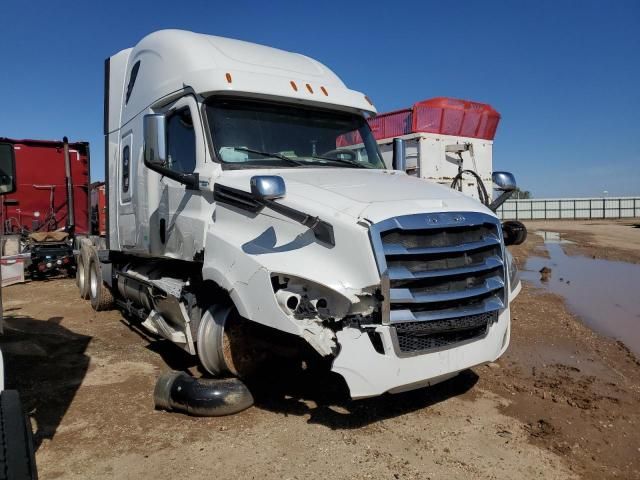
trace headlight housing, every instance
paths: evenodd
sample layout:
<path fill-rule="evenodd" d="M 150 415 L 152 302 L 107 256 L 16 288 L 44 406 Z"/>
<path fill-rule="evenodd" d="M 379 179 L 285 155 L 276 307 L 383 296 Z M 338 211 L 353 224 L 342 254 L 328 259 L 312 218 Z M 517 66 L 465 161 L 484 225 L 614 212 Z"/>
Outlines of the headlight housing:
<path fill-rule="evenodd" d="M 519 272 L 514 258 L 508 249 L 505 249 L 505 257 L 506 261 L 509 280 L 509 284 L 510 292 L 514 291 L 520 281 Z"/>
<path fill-rule="evenodd" d="M 351 303 L 346 297 L 332 289 L 303 278 L 282 274 L 273 273 L 272 278 L 272 284 L 277 301 L 280 307 L 285 313 L 296 317 L 309 318 L 317 315 L 338 318 L 345 316 L 349 311 Z"/>

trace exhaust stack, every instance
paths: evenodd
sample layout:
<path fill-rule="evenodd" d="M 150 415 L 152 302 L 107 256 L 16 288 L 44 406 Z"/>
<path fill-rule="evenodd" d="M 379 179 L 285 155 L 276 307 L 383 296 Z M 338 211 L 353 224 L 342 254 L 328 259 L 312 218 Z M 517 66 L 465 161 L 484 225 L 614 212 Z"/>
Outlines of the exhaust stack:
<path fill-rule="evenodd" d="M 68 211 L 67 216 L 67 224 L 66 228 L 69 233 L 73 233 L 75 226 L 74 201 L 73 186 L 71 174 L 71 167 L 69 151 L 68 139 L 65 135 L 63 139 L 64 161 L 65 165 L 65 173 L 67 196 L 67 207 Z"/>

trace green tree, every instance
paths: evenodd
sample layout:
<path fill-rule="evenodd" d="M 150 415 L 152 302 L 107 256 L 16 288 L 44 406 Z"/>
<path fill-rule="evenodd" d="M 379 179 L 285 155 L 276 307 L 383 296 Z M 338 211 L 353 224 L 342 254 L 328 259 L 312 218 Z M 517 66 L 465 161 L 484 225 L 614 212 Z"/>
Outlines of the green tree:
<path fill-rule="evenodd" d="M 513 199 L 531 199 L 532 195 L 530 191 L 524 191 L 519 188 L 520 187 L 516 187 L 511 197 Z"/>

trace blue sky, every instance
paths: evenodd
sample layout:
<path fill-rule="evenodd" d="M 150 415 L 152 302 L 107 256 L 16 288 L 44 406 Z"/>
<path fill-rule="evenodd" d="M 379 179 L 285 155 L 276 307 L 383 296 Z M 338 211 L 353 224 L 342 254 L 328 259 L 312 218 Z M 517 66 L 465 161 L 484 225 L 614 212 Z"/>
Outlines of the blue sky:
<path fill-rule="evenodd" d="M 534 197 L 603 195 L 640 195 L 640 1 L 463 1 L 449 2 L 413 1 L 254 1 L 236 0 L 232 2 L 198 1 L 22 1 L 3 0 L 0 34 L 0 136 L 19 138 L 68 138 L 91 141 L 94 180 L 103 177 L 102 97 L 104 58 L 133 45 L 147 33 L 164 28 L 181 28 L 256 42 L 313 56 L 336 71 L 350 87 L 368 93 L 380 111 L 406 107 L 418 100 L 439 96 L 450 96 L 490 103 L 503 115 L 494 146 L 494 168 L 514 171 L 522 188 L 533 191 Z"/>

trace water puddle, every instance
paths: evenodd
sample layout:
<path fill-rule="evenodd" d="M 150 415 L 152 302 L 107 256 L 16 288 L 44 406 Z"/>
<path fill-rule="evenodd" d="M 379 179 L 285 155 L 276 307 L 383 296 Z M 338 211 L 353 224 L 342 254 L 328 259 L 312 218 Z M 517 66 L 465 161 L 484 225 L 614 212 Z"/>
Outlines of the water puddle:
<path fill-rule="evenodd" d="M 570 309 L 595 331 L 622 341 L 640 358 L 640 265 L 622 262 L 588 258 L 583 256 L 567 256 L 561 245 L 572 242 L 564 241 L 557 232 L 536 232 L 545 239 L 545 245 L 550 258 L 530 257 L 521 273 L 521 278 L 538 287 L 545 288 L 564 297 Z"/>
<path fill-rule="evenodd" d="M 559 232 L 545 231 L 535 231 L 534 233 L 542 237 L 546 245 L 547 244 L 552 243 L 571 244 L 575 243 L 568 240 L 562 239 Z"/>

